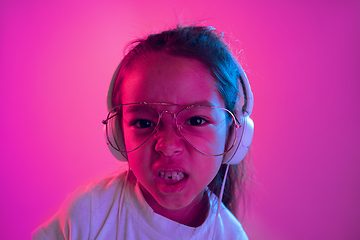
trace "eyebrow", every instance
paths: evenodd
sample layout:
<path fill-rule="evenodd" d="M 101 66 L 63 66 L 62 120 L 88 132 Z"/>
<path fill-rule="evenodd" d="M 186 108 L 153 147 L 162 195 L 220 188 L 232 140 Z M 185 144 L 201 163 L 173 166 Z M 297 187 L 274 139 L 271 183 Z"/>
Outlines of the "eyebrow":
<path fill-rule="evenodd" d="M 208 106 L 216 106 L 210 102 L 211 101 L 206 100 L 205 101 L 195 102 L 191 104 L 188 105 L 193 105 Z"/>
<path fill-rule="evenodd" d="M 142 112 L 146 109 L 146 111 L 152 111 L 147 106 L 155 105 L 181 106 L 187 108 L 185 107 L 196 106 L 216 106 L 207 100 L 203 100 L 205 101 L 191 102 L 193 103 L 183 104 L 165 103 L 155 102 L 148 102 L 134 103 L 124 104 L 123 107 L 123 112 L 126 113 L 131 113 L 143 111 Z"/>
<path fill-rule="evenodd" d="M 128 113 L 141 112 L 139 111 L 143 112 L 144 110 L 149 111 L 150 111 L 147 105 L 145 104 L 130 104 L 132 105 L 128 104 L 130 105 L 124 105 L 123 107 L 123 111 L 124 113 Z"/>

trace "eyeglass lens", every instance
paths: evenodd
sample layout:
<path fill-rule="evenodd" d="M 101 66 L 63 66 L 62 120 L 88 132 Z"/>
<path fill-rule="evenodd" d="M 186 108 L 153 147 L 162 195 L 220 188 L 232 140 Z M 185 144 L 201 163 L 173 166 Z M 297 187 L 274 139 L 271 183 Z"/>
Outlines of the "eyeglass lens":
<path fill-rule="evenodd" d="M 229 129 L 234 130 L 236 127 L 229 127 L 235 124 L 235 120 L 231 113 L 225 109 L 221 108 L 206 106 L 192 106 L 180 110 L 175 116 L 175 122 L 180 133 L 185 140 L 192 146 L 199 151 L 207 155 L 221 155 L 229 151 L 233 144 L 226 142 L 227 136 L 234 133 L 228 133 Z M 115 148 L 120 151 L 132 152 L 144 144 L 156 132 L 163 130 L 161 118 L 165 112 L 160 113 L 154 106 L 147 104 L 130 104 L 128 105 L 122 105 L 122 109 L 117 109 L 118 111 L 113 113 L 108 119 L 106 129 L 109 142 Z M 122 149 L 123 141 L 119 135 L 117 130 L 120 126 L 124 132 L 127 132 L 126 144 L 127 149 Z"/>

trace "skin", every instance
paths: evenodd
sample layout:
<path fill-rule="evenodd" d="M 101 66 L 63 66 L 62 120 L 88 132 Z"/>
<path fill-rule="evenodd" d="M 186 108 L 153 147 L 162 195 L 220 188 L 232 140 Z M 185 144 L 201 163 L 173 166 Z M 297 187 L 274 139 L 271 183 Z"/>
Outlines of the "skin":
<path fill-rule="evenodd" d="M 139 183 L 145 199 L 151 208 L 157 213 L 182 224 L 195 227 L 201 225 L 206 218 L 209 208 L 208 198 L 205 189 L 217 173 L 222 163 L 222 157 L 209 156 L 202 154 L 192 147 L 182 138 L 175 125 L 173 115 L 164 113 L 161 122 L 161 127 L 158 134 L 153 136 L 140 148 L 128 154 L 129 165 Z M 156 102 L 189 105 L 196 103 L 224 107 L 224 102 L 216 87 L 215 81 L 205 66 L 197 60 L 188 58 L 170 55 L 166 53 L 150 53 L 136 62 L 126 73 L 122 83 L 121 103 Z M 182 172 L 185 177 L 175 184 L 169 184 L 159 176 L 159 172 L 175 172 Z M 160 112 L 165 110 L 175 112 L 179 111 L 183 107 L 177 106 L 155 106 Z M 128 127 L 123 126 L 125 145 L 131 145 L 131 137 Z M 220 132 L 218 138 L 222 148 L 224 147 L 226 134 Z"/>

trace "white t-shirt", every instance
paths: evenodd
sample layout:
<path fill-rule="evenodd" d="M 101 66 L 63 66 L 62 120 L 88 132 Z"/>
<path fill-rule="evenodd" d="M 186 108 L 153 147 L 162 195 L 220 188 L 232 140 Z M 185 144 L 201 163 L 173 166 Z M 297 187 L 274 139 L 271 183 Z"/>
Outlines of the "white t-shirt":
<path fill-rule="evenodd" d="M 142 194 L 139 186 L 135 178 L 131 177 L 127 178 L 125 172 L 118 176 L 105 179 L 101 181 L 79 190 L 69 196 L 57 214 L 46 223 L 35 230 L 32 235 L 33 239 L 38 240 L 83 240 L 95 239 L 100 240 L 123 239 L 132 240 L 161 239 L 181 240 L 188 239 L 198 240 L 203 239 L 222 239 L 241 240 L 248 239 L 240 223 L 222 203 L 217 222 L 215 227 L 215 219 L 217 207 L 217 197 L 213 194 L 209 194 L 210 199 L 210 208 L 208 216 L 203 224 L 196 228 L 183 225 L 155 213 L 147 203 Z"/>

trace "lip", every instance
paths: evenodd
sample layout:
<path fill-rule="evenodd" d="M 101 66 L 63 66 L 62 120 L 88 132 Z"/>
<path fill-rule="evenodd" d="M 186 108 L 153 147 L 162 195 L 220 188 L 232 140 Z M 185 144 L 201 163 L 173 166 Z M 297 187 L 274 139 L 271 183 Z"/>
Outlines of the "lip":
<path fill-rule="evenodd" d="M 180 192 L 184 189 L 187 183 L 189 176 L 182 168 L 173 168 L 161 167 L 156 169 L 154 178 L 157 186 L 160 191 L 167 194 L 171 193 L 175 193 Z M 180 181 L 175 183 L 176 184 L 170 184 L 165 182 L 164 179 L 159 176 L 161 171 L 170 172 L 181 172 L 185 175 L 184 176 Z"/>
<path fill-rule="evenodd" d="M 171 193 L 175 193 L 180 192 L 184 189 L 188 180 L 188 175 L 185 175 L 179 182 L 170 185 L 165 183 L 164 180 L 157 176 L 155 181 L 157 186 L 160 191 L 167 194 Z"/>

